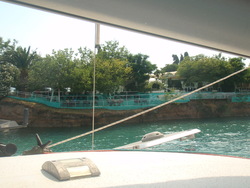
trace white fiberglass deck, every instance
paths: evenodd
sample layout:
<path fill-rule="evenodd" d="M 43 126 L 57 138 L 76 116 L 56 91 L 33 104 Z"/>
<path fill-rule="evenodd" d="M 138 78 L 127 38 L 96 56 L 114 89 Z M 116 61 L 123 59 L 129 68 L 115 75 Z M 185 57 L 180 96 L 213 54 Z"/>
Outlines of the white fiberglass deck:
<path fill-rule="evenodd" d="M 0 158 L 0 164 L 1 168 L 0 173 L 1 180 L 0 187 L 23 187 L 27 188 L 32 187 L 51 187 L 55 188 L 60 187 L 110 187 L 204 187 L 224 187 L 228 188 L 233 187 L 248 187 L 250 184 L 250 159 L 209 155 L 191 154 L 178 153 L 156 152 L 128 151 L 104 151 L 102 152 L 79 152 L 47 154 L 41 155 L 22 156 L 6 157 Z M 43 163 L 47 161 L 63 159 L 81 158 L 86 157 L 90 159 L 96 164 L 102 174 L 97 177 L 93 177 L 63 181 L 59 181 L 42 170 Z"/>

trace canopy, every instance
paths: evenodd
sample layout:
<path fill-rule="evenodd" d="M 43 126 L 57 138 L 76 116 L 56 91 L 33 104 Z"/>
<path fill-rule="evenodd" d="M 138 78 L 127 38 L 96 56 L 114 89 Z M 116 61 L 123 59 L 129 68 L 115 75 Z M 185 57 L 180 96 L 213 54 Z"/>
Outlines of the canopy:
<path fill-rule="evenodd" d="M 250 57 L 250 1 L 244 0 L 188 0 L 127 0 L 3 0 L 3 1 L 20 4 L 58 13 L 72 16 L 104 24 L 112 25 L 118 27 L 141 32 L 165 38 L 171 39 L 214 49 L 235 54 L 241 56 Z"/>

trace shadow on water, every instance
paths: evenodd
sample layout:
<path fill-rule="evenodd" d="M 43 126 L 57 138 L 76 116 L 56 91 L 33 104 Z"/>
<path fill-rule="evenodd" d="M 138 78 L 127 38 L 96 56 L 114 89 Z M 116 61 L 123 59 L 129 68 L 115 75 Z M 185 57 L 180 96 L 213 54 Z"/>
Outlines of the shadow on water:
<path fill-rule="evenodd" d="M 231 155 L 245 157 L 250 157 L 250 118 L 248 117 L 240 118 L 224 118 L 210 119 L 188 120 L 178 120 L 163 122 L 132 124 L 122 124 L 114 126 L 96 133 L 95 134 L 95 142 L 94 149 L 110 149 L 137 141 L 141 140 L 143 135 L 154 131 L 158 131 L 166 134 L 185 130 L 197 128 L 202 132 L 197 134 L 195 139 L 182 141 L 176 140 L 147 150 L 166 151 L 213 153 Z M 17 145 L 18 149 L 16 155 L 22 154 L 22 151 L 31 149 L 36 143 L 35 134 L 38 133 L 44 143 L 50 140 L 55 143 L 63 140 L 90 131 L 81 127 L 74 128 L 29 128 L 12 130 L 5 132 L 0 132 L 0 142 L 5 143 L 13 143 Z M 90 135 L 56 146 L 51 149 L 56 152 L 65 151 L 70 151 L 89 150 L 93 147 L 91 145 L 92 137 Z"/>

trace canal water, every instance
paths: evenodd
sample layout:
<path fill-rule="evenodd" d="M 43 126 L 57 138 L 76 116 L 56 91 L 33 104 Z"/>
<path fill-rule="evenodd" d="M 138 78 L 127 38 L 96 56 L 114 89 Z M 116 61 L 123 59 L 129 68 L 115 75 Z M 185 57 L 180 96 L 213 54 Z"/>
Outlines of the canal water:
<path fill-rule="evenodd" d="M 148 149 L 147 150 L 178 152 L 191 152 L 206 153 L 230 155 L 250 158 L 250 117 L 239 118 L 222 118 L 210 119 L 188 120 L 178 120 L 163 122 L 132 124 L 119 124 L 96 133 L 95 132 L 94 139 L 95 137 L 94 149 L 98 150 L 105 149 L 110 149 L 137 141 L 141 140 L 142 136 L 150 132 L 157 131 L 167 134 L 185 130 L 197 128 L 201 130 L 201 132 L 197 134 L 195 139 L 182 141 L 177 140 L 169 142 L 165 144 Z M 83 133 L 89 131 L 82 127 L 78 127 L 76 128 L 27 128 L 14 130 L 10 130 L 5 132 L 0 132 L 0 143 L 13 143 L 17 145 L 18 149 L 17 153 L 14 155 L 20 155 L 25 150 L 31 149 L 36 143 L 35 135 L 37 132 L 44 143 L 50 140 L 55 143 L 63 140 Z M 92 139 L 91 135 L 86 136 L 51 148 L 54 152 L 68 151 L 91 150 L 92 146 Z"/>

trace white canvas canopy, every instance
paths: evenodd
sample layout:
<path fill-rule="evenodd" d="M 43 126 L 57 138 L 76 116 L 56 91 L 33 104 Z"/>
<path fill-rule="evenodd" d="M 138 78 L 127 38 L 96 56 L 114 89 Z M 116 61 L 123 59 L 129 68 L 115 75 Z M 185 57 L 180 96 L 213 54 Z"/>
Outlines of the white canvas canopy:
<path fill-rule="evenodd" d="M 250 1 L 242 0 L 194 0 L 190 1 L 184 0 L 110 0 L 24 0 L 3 0 L 8 2 L 20 4 L 58 13 L 80 18 L 96 22 L 115 26 L 145 33 L 161 37 L 198 45 L 246 57 L 250 57 L 250 13 L 249 9 L 250 5 Z"/>

